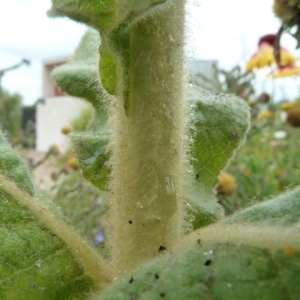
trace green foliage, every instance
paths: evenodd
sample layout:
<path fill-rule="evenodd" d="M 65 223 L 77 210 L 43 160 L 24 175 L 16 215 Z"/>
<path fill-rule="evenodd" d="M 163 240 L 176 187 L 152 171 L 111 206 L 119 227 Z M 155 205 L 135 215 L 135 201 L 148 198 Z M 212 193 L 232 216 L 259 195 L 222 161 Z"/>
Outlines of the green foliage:
<path fill-rule="evenodd" d="M 72 120 L 71 125 L 72 130 L 77 132 L 78 131 L 83 131 L 87 130 L 91 123 L 91 121 L 94 117 L 94 111 L 92 107 L 88 107 L 88 108 L 82 110 L 82 111 L 78 117 Z"/>
<path fill-rule="evenodd" d="M 164 8 L 163 4 L 168 0 L 146 0 L 137 2 L 127 1 L 101 1 L 93 0 L 88 2 L 80 0 L 74 0 L 72 1 L 52 1 L 52 8 L 47 14 L 52 17 L 63 16 L 67 16 L 72 19 L 77 21 L 82 22 L 95 28 L 101 33 L 102 39 L 102 43 L 100 48 L 101 58 L 99 65 L 99 73 L 103 86 L 109 93 L 114 95 L 122 93 L 124 100 L 124 108 L 128 113 L 129 107 L 129 97 L 128 99 L 129 83 L 128 70 L 130 55 L 129 47 L 130 41 L 129 27 L 158 10 Z"/>
<path fill-rule="evenodd" d="M 11 94 L 3 89 L 0 94 L 0 125 L 3 131 L 7 134 L 9 139 L 12 140 L 18 136 L 20 132 L 21 127 L 22 111 L 22 97 L 18 94 Z"/>
<path fill-rule="evenodd" d="M 89 30 L 83 37 L 76 51 L 68 63 L 55 69 L 53 73 L 54 78 L 62 90 L 73 96 L 81 97 L 89 101 L 93 106 L 95 114 L 91 118 L 91 109 L 81 114 L 81 118 L 89 121 L 85 129 L 82 125 L 78 125 L 84 120 L 78 120 L 73 122 L 73 129 L 76 131 L 70 135 L 73 145 L 73 149 L 83 172 L 83 176 L 95 186 L 101 190 L 106 190 L 107 180 L 110 173 L 109 167 L 107 166 L 108 156 L 106 152 L 106 146 L 108 142 L 110 134 L 106 128 L 107 117 L 107 113 L 104 107 L 104 92 L 101 86 L 98 74 L 98 64 L 99 56 L 97 52 L 97 47 L 100 42 L 98 33 L 93 30 Z"/>
<path fill-rule="evenodd" d="M 85 132 L 74 132 L 71 137 L 84 177 L 102 191 L 107 188 L 110 207 L 107 230 L 109 245 L 109 260 L 106 260 L 61 219 L 57 211 L 35 197 L 32 181 L 22 162 L 2 137 L 0 141 L 0 198 L 1 202 L 0 253 L 0 296 L 5 299 L 138 299 L 279 299 L 295 299 L 299 296 L 300 250 L 298 198 L 299 189 L 224 218 L 213 192 L 220 170 L 225 167 L 244 138 L 249 122 L 249 110 L 245 102 L 232 95 L 201 93 L 194 86 L 185 96 L 183 86 L 183 25 L 184 1 L 178 0 L 113 1 L 53 0 L 50 15 L 67 16 L 100 29 L 102 41 L 100 52 L 103 56 L 98 76 L 99 61 L 96 47 L 100 42 L 96 33 L 91 31 L 84 36 L 79 47 L 69 63 L 53 72 L 58 84 L 71 95 L 85 97 L 95 107 L 95 118 Z M 75 225 L 77 216 L 83 217 L 84 211 L 77 215 L 70 210 L 70 194 L 74 201 L 74 206 L 92 214 L 89 200 L 78 203 L 83 191 L 79 186 L 75 195 L 68 189 L 74 182 L 63 181 L 64 189 L 57 190 L 55 203 L 59 203 Z M 96 220 L 104 213 L 94 210 Z M 188 234 L 183 229 L 200 228 Z M 101 87 L 99 76 L 107 92 Z M 228 89 L 232 87 L 228 80 Z M 107 93 L 116 95 L 116 99 Z"/>
<path fill-rule="evenodd" d="M 100 43 L 99 34 L 93 30 L 89 30 L 83 37 L 80 45 L 75 52 L 73 56 L 69 59 L 68 63 L 54 69 L 52 76 L 55 78 L 56 83 L 60 86 L 61 90 L 69 94 L 70 95 L 86 99 L 95 106 L 99 106 L 101 98 L 101 88 L 99 80 L 97 66 L 99 58 L 97 51 L 97 47 Z"/>
<path fill-rule="evenodd" d="M 84 176 L 86 180 L 90 181 L 93 185 L 101 190 L 106 190 L 107 181 L 110 173 L 110 168 L 106 165 L 109 159 L 109 155 L 106 151 L 106 146 L 109 139 L 109 135 L 103 135 L 97 136 L 85 134 L 83 139 L 83 136 L 75 133 L 72 137 L 73 148 L 79 160 L 80 166 L 82 170 Z"/>
<path fill-rule="evenodd" d="M 90 278 L 84 274 L 85 270 L 71 252 L 65 242 L 52 231 L 45 227 L 48 219 L 43 217 L 42 211 L 55 221 L 54 212 L 36 200 L 32 200 L 34 189 L 27 169 L 21 159 L 10 147 L 4 138 L 0 134 L 0 158 L 1 165 L 0 182 L 0 202 L 1 208 L 0 217 L 1 221 L 0 232 L 0 263 L 1 271 L 0 280 L 1 284 L 0 293 L 0 299 L 65 299 L 65 297 L 84 297 L 85 293 L 91 290 L 93 284 Z"/>
<path fill-rule="evenodd" d="M 0 166 L 1 174 L 13 180 L 25 190 L 32 195 L 34 194 L 34 187 L 27 169 L 19 155 L 14 151 L 13 151 L 11 147 L 7 141 L 4 137 L 2 133 L 0 133 Z"/>
<path fill-rule="evenodd" d="M 297 299 L 299 292 L 298 284 L 291 284 L 299 274 L 300 270 L 299 264 L 294 264 L 295 260 L 299 260 L 300 254 L 288 255 L 279 250 L 272 254 L 267 250 L 253 247 L 222 244 L 211 246 L 200 246 L 196 245 L 176 255 L 168 255 L 164 258 L 153 261 L 125 277 L 111 288 L 107 290 L 99 297 L 94 298 L 98 300 L 114 299 L 119 300 L 141 299 L 148 300 L 165 298 L 177 300 L 186 299 L 218 299 L 222 300 L 235 299 L 278 299 L 282 300 L 289 299 Z"/>
<path fill-rule="evenodd" d="M 107 209 L 106 195 L 103 193 L 99 194 L 99 191 L 86 181 L 78 170 L 71 170 L 67 171 L 63 168 L 59 170 L 52 176 L 53 180 L 49 189 L 49 198 L 53 198 L 55 203 L 61 210 L 63 214 L 92 244 L 97 244 L 95 239 L 98 233 L 104 231 L 103 220 L 102 216 L 106 213 Z"/>
<path fill-rule="evenodd" d="M 195 127 L 194 132 L 194 141 L 192 145 L 192 149 L 191 162 L 194 168 L 195 184 L 195 195 L 191 198 L 190 203 L 192 206 L 191 210 L 195 218 L 193 225 L 194 229 L 200 228 L 213 222 L 223 216 L 223 211 L 214 196 L 214 189 L 217 183 L 217 177 L 221 170 L 225 168 L 241 141 L 243 141 L 249 125 L 248 121 L 249 117 L 249 109 L 246 103 L 239 98 L 222 94 L 217 95 L 207 92 L 200 91 L 194 88 L 188 97 L 189 101 L 194 108 L 192 113 L 193 123 Z M 235 114 L 232 113 L 232 107 L 235 107 Z"/>
<path fill-rule="evenodd" d="M 285 122 L 280 120 L 280 115 L 282 111 L 277 109 L 273 118 L 258 120 L 253 120 L 253 124 L 245 144 L 240 150 L 227 169 L 236 179 L 238 186 L 237 194 L 230 196 L 221 196 L 217 197 L 226 208 L 226 213 L 231 214 L 237 209 L 249 206 L 251 203 L 262 201 L 283 192 L 288 188 L 290 189 L 299 185 L 299 171 L 300 167 L 299 158 L 299 145 L 300 132 L 298 128 L 294 128 Z M 279 131 L 287 136 L 278 140 L 275 133 Z"/>
<path fill-rule="evenodd" d="M 164 297 L 172 299 L 204 299 L 208 298 L 224 300 L 231 299 L 297 299 L 300 292 L 299 282 L 300 262 L 300 252 L 293 246 L 299 246 L 299 242 L 295 236 L 299 219 L 298 201 L 300 193 L 300 188 L 291 193 L 255 206 L 239 213 L 217 225 L 192 233 L 187 242 L 190 246 L 176 253 L 166 254 L 129 274 L 103 293 L 97 300 L 112 299 L 159 299 Z M 217 229 L 218 239 L 211 238 Z M 242 228 L 234 226 L 240 223 L 244 224 Z M 286 234 L 286 226 L 290 226 L 288 230 L 290 234 Z M 227 228 L 226 223 L 232 224 Z M 271 236 L 276 232 L 276 237 Z"/>
<path fill-rule="evenodd" d="M 253 96 L 254 92 L 253 80 L 254 80 L 254 72 L 244 72 L 240 66 L 235 66 L 228 71 L 223 69 L 218 68 L 217 66 L 213 66 L 213 74 L 212 78 L 208 78 L 203 74 L 197 74 L 195 79 L 195 83 L 213 92 L 230 93 L 246 99 L 249 97 Z"/>
<path fill-rule="evenodd" d="M 250 223 L 258 222 L 261 224 L 270 225 L 285 226 L 296 225 L 299 220 L 300 216 L 300 201 L 299 203 L 300 189 L 298 188 L 286 194 L 283 194 L 272 200 L 265 201 L 259 205 L 255 205 L 235 214 L 229 218 L 227 222 L 232 223 L 237 222 Z"/>

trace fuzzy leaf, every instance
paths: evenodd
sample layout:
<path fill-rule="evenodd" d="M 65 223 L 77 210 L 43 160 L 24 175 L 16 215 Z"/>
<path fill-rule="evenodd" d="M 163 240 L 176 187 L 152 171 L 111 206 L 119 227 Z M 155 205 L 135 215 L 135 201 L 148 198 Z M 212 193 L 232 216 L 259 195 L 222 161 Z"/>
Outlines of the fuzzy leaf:
<path fill-rule="evenodd" d="M 100 49 L 100 55 L 101 59 L 99 65 L 99 73 L 103 87 L 112 95 L 123 94 L 123 99 L 125 111 L 128 112 L 129 108 L 129 82 L 128 71 L 129 61 L 130 27 L 135 23 L 145 18 L 158 10 L 163 9 L 168 0 L 146 0 L 140 1 L 122 0 L 124 1 L 108 0 L 101 1 L 95 0 L 86 1 L 80 0 L 52 0 L 52 7 L 48 14 L 51 17 L 56 17 L 67 16 L 72 19 L 86 24 L 95 28 L 101 33 L 102 43 Z M 123 89 L 121 86 L 123 83 Z"/>
<path fill-rule="evenodd" d="M 223 215 L 223 211 L 216 199 L 214 189 L 216 185 L 220 171 L 225 168 L 238 147 L 245 138 L 249 125 L 250 114 L 248 105 L 241 99 L 233 95 L 223 94 L 216 94 L 193 87 L 188 96 L 189 101 L 193 109 L 192 113 L 194 129 L 194 142 L 192 148 L 192 154 L 191 163 L 194 168 L 195 178 L 193 196 L 189 199 L 192 206 L 191 212 L 195 215 L 195 220 L 193 223 L 194 229 L 204 226 L 217 220 Z"/>
<path fill-rule="evenodd" d="M 273 199 L 264 201 L 261 203 L 252 206 L 234 214 L 225 221 L 229 224 L 236 223 L 238 222 L 244 224 L 247 223 L 257 223 L 267 225 L 275 225 L 286 226 L 295 225 L 299 223 L 300 217 L 300 187 L 296 188 L 296 189 L 283 194 Z"/>
<path fill-rule="evenodd" d="M 83 0 L 52 0 L 52 6 L 50 11 L 48 12 L 49 16 L 59 17 L 60 16 L 67 16 L 72 19 L 94 27 L 103 32 L 109 32 L 116 31 L 121 27 L 125 28 L 125 25 L 131 24 L 139 19 L 144 17 L 148 14 L 153 13 L 153 11 L 161 6 L 161 4 L 168 2 L 168 0 L 147 0 L 141 1 L 123 0 L 119 1 L 113 0 L 91 0 L 87 1 Z"/>
<path fill-rule="evenodd" d="M 83 251 L 90 254 L 94 262 L 98 261 L 100 266 L 101 259 L 97 256 L 89 245 L 76 233 L 57 217 L 54 211 L 43 203 L 33 197 L 34 191 L 28 171 L 21 159 L 0 134 L 0 256 L 0 299 L 7 300 L 13 300 L 70 299 L 84 299 L 86 294 L 92 290 L 97 283 L 96 276 L 90 275 L 94 272 L 82 255 Z M 75 243 L 81 248 L 75 253 Z"/>
<path fill-rule="evenodd" d="M 268 299 L 273 300 L 298 299 L 300 292 L 300 235 L 298 226 L 300 217 L 298 204 L 300 188 L 290 193 L 285 194 L 273 200 L 253 206 L 215 225 L 209 226 L 192 233 L 162 257 L 142 266 L 137 270 L 129 274 L 104 292 L 97 300 L 116 299 L 158 299 L 162 298 L 173 299 L 198 299 L 239 300 Z M 294 210 L 290 209 L 294 206 Z"/>
<path fill-rule="evenodd" d="M 109 140 L 110 136 L 107 134 L 102 134 L 94 135 L 90 133 L 75 133 L 71 135 L 73 148 L 79 161 L 80 167 L 82 171 L 84 178 L 92 183 L 96 187 L 100 190 L 107 190 L 107 183 L 110 173 L 110 169 L 107 164 L 109 159 L 109 155 L 106 151 L 106 146 Z"/>
<path fill-rule="evenodd" d="M 70 95 L 88 100 L 95 107 L 101 106 L 101 100 L 103 97 L 103 93 L 100 82 L 97 66 L 99 62 L 99 57 L 98 48 L 100 44 L 99 32 L 90 29 L 86 32 L 72 57 L 68 61 L 67 63 L 55 68 L 52 75 L 60 89 Z"/>
<path fill-rule="evenodd" d="M 0 131 L 0 172 L 5 176 L 9 178 L 14 180 L 18 185 L 24 189 L 24 190 L 32 195 L 34 194 L 34 187 L 27 168 L 26 167 L 19 156 L 11 148 L 11 147 L 4 137 Z M 1 184 L 0 187 L 1 189 Z M 1 214 L 1 209 L 0 212 Z"/>
<path fill-rule="evenodd" d="M 95 300 L 129 300 L 133 299 L 154 300 L 162 298 L 176 300 L 188 299 L 193 300 L 203 299 L 222 300 L 240 300 L 266 299 L 275 300 L 298 299 L 300 291 L 300 286 L 298 281 L 300 269 L 300 252 L 296 252 L 292 255 L 287 254 L 280 250 L 273 253 L 265 249 L 251 247 L 223 245 L 210 246 L 205 247 L 195 246 L 176 255 L 170 255 L 164 258 L 151 262 L 119 281 Z"/>
<path fill-rule="evenodd" d="M 65 64 L 56 68 L 52 74 L 60 88 L 70 95 L 83 98 L 89 101 L 95 107 L 95 116 L 87 132 L 77 132 L 70 135 L 71 140 L 73 145 L 73 149 L 78 160 L 83 173 L 84 178 L 92 183 L 93 185 L 101 190 L 105 190 L 110 170 L 106 165 L 109 157 L 105 149 L 109 139 L 109 134 L 106 129 L 107 113 L 104 107 L 104 92 L 100 82 L 97 66 L 99 62 L 99 55 L 97 49 L 100 43 L 99 34 L 94 30 L 88 30 L 82 39 L 74 54 L 69 61 Z"/>

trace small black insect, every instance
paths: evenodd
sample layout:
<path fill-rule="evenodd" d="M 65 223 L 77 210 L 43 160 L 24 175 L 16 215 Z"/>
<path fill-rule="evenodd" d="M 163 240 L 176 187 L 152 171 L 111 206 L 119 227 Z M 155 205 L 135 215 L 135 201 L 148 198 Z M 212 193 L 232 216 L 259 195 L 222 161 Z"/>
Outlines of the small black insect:
<path fill-rule="evenodd" d="M 161 298 L 165 297 L 165 293 L 161 292 L 160 295 L 160 297 L 163 297 Z"/>
<path fill-rule="evenodd" d="M 234 132 L 232 132 L 231 135 L 231 139 L 234 140 L 238 139 L 238 134 Z"/>
<path fill-rule="evenodd" d="M 211 260 L 209 259 L 207 260 L 206 260 L 204 264 L 205 266 L 209 266 L 211 264 Z"/>
<path fill-rule="evenodd" d="M 132 224 L 132 221 L 130 220 L 127 222 L 130 224 Z"/>
<path fill-rule="evenodd" d="M 160 246 L 158 250 L 158 252 L 162 253 L 162 252 L 166 251 L 166 247 L 162 246 Z"/>
<path fill-rule="evenodd" d="M 153 275 L 155 276 L 155 279 L 159 279 L 159 275 L 157 274 Z"/>
<path fill-rule="evenodd" d="M 132 276 L 129 281 L 129 282 L 131 285 L 134 279 Z"/>
<path fill-rule="evenodd" d="M 199 239 L 197 239 L 197 243 L 200 245 L 201 244 L 201 240 Z"/>
<path fill-rule="evenodd" d="M 199 177 L 199 174 L 196 174 L 196 179 L 200 178 Z"/>

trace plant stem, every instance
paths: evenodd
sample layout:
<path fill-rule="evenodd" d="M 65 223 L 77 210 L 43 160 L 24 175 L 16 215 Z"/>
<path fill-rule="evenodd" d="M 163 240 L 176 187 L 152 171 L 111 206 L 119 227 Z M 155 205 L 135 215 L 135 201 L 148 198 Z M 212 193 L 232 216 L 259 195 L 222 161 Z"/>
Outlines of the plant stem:
<path fill-rule="evenodd" d="M 48 229 L 53 233 L 58 236 L 61 240 L 65 242 L 66 246 L 83 266 L 85 271 L 85 275 L 91 277 L 95 285 L 100 289 L 104 288 L 108 284 L 110 280 L 106 263 L 99 253 L 97 253 L 93 247 L 82 238 L 79 233 L 78 233 L 67 224 L 59 218 L 39 201 L 21 189 L 12 181 L 0 173 L 1 190 L 12 196 L 19 204 L 33 213 L 36 217 L 40 225 Z"/>
<path fill-rule="evenodd" d="M 156 13 L 134 25 L 130 28 L 129 105 L 129 114 L 125 114 L 123 103 L 118 103 L 113 111 L 114 133 L 110 147 L 112 151 L 112 178 L 110 186 L 112 191 L 111 228 L 111 234 L 112 260 L 115 278 L 133 269 L 142 263 L 162 253 L 164 248 L 169 249 L 182 233 L 182 176 L 184 169 L 184 161 L 183 136 L 184 130 L 183 107 L 183 65 L 184 27 L 184 0 L 175 0 L 163 11 Z"/>
<path fill-rule="evenodd" d="M 287 246 L 294 248 L 296 250 L 300 249 L 300 235 L 297 227 L 289 227 L 258 224 L 235 224 L 231 225 L 222 223 L 220 224 L 217 223 L 192 232 L 186 236 L 173 248 L 174 252 L 177 252 L 181 250 L 198 244 L 200 239 L 201 246 L 221 244 L 223 243 L 235 245 L 246 245 L 254 247 L 268 249 L 273 252 L 277 251 L 279 249 L 283 250 Z"/>

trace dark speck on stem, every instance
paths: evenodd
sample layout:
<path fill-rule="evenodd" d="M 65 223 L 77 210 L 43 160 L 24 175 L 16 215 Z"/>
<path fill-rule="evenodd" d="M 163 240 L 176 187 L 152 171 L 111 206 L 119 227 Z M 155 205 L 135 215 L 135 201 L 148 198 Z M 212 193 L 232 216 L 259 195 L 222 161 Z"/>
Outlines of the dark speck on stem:
<path fill-rule="evenodd" d="M 206 260 L 204 264 L 205 266 L 209 266 L 211 264 L 211 260 L 209 259 L 207 260 Z"/>
<path fill-rule="evenodd" d="M 158 252 L 162 253 L 162 252 L 166 251 L 166 247 L 162 246 L 160 246 L 158 250 Z"/>

